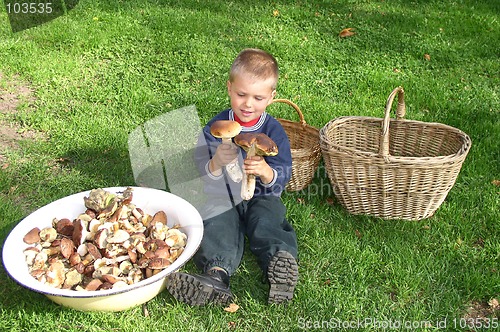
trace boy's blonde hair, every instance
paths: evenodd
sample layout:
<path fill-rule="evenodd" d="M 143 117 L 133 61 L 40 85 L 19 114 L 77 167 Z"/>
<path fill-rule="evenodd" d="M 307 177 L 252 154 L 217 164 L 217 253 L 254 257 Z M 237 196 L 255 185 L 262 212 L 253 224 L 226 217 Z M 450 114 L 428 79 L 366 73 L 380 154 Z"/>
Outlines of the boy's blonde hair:
<path fill-rule="evenodd" d="M 232 83 L 237 75 L 242 74 L 250 75 L 254 78 L 265 80 L 270 79 L 274 79 L 272 86 L 272 90 L 276 89 L 279 74 L 277 61 L 272 55 L 262 50 L 253 48 L 247 48 L 240 52 L 232 64 L 229 75 L 229 79 Z"/>

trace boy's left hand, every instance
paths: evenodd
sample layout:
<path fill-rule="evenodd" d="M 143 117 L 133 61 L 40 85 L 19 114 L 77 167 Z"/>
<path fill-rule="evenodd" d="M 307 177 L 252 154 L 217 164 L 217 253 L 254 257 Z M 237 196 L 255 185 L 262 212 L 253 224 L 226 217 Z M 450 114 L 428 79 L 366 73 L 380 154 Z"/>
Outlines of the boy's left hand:
<path fill-rule="evenodd" d="M 274 173 L 271 167 L 270 167 L 262 156 L 254 156 L 245 159 L 243 165 L 243 169 L 246 174 L 251 174 L 260 177 L 261 181 L 265 184 L 270 183 L 273 179 Z"/>

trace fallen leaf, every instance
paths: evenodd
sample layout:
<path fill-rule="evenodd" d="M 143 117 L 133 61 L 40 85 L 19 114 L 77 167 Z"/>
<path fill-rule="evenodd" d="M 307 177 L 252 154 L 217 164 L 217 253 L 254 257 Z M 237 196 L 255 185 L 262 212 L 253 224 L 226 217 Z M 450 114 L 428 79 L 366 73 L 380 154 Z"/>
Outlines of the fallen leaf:
<path fill-rule="evenodd" d="M 424 59 L 428 61 L 432 60 L 431 59 L 429 54 L 424 54 Z"/>
<path fill-rule="evenodd" d="M 430 228 L 430 226 L 429 225 L 426 225 L 422 226 L 422 229 L 427 230 L 431 229 Z"/>
<path fill-rule="evenodd" d="M 354 29 L 352 28 L 346 28 L 342 30 L 341 30 L 339 34 L 339 37 L 343 38 L 352 36 L 356 33 L 352 31 Z"/>
<path fill-rule="evenodd" d="M 358 239 L 362 239 L 363 235 L 359 232 L 360 231 L 356 229 L 355 231 L 355 235 L 356 235 Z"/>
<path fill-rule="evenodd" d="M 143 316 L 145 317 L 149 317 L 149 310 L 148 312 L 147 304 L 143 304 L 142 306 Z"/>
<path fill-rule="evenodd" d="M 236 312 L 239 308 L 238 304 L 232 303 L 227 307 L 223 309 L 226 311 L 232 313 Z"/>
<path fill-rule="evenodd" d="M 494 179 L 491 183 L 496 186 L 500 186 L 500 180 Z"/>
<path fill-rule="evenodd" d="M 492 299 L 488 301 L 488 303 L 491 308 L 496 310 L 500 309 L 500 305 L 499 301 L 495 298 L 492 298 Z"/>
<path fill-rule="evenodd" d="M 330 285 L 331 284 L 331 280 L 329 279 L 328 279 L 323 283 L 326 285 Z"/>
<path fill-rule="evenodd" d="M 233 329 L 236 328 L 236 323 L 233 321 L 232 321 L 228 323 L 228 327 L 229 329 Z"/>
<path fill-rule="evenodd" d="M 304 204 L 305 203 L 305 199 L 300 197 L 298 199 L 297 197 L 297 202 L 300 204 Z"/>
<path fill-rule="evenodd" d="M 326 197 L 326 203 L 329 205 L 334 205 L 334 199 L 332 197 L 328 197 L 327 199 Z"/>
<path fill-rule="evenodd" d="M 2 165 L 2 169 L 6 169 L 10 166 L 8 165 L 10 164 L 6 163 Z"/>
<path fill-rule="evenodd" d="M 278 10 L 274 10 L 273 12 L 273 16 L 275 17 L 279 16 L 279 11 Z"/>
<path fill-rule="evenodd" d="M 310 219 L 314 219 L 315 218 L 315 214 L 313 213 L 311 213 L 309 217 Z"/>

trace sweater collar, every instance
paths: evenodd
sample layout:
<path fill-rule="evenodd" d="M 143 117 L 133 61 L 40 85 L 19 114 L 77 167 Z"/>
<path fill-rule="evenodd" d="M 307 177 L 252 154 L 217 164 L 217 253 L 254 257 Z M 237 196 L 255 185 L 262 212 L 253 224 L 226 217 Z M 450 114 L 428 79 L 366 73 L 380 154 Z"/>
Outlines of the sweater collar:
<path fill-rule="evenodd" d="M 264 122 L 267 116 L 267 113 L 265 112 L 258 118 L 249 122 L 242 122 L 237 116 L 232 109 L 230 109 L 229 114 L 229 119 L 235 121 L 237 121 L 242 127 L 242 132 L 251 132 L 256 130 L 260 128 Z"/>
<path fill-rule="evenodd" d="M 238 122 L 242 127 L 251 127 L 257 124 L 260 118 L 260 117 L 248 122 L 243 122 L 233 111 L 234 117 L 234 121 Z"/>

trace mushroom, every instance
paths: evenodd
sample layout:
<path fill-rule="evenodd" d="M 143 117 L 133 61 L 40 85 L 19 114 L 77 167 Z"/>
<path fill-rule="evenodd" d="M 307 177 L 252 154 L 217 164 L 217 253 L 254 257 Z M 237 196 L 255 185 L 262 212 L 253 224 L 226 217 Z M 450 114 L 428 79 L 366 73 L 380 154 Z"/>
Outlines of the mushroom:
<path fill-rule="evenodd" d="M 36 227 L 32 229 L 24 236 L 23 241 L 27 244 L 32 244 L 36 243 L 40 241 L 40 235 L 39 237 L 40 229 L 37 227 Z"/>
<path fill-rule="evenodd" d="M 172 228 L 168 230 L 166 237 L 165 242 L 170 248 L 177 249 L 186 245 L 186 242 L 187 238 L 186 234 L 177 229 L 173 228 Z"/>
<path fill-rule="evenodd" d="M 74 249 L 75 248 L 74 244 L 72 240 L 68 238 L 62 238 L 60 244 L 60 251 L 62 255 L 66 258 L 70 258 L 73 254 L 75 252 Z"/>
<path fill-rule="evenodd" d="M 121 229 L 118 229 L 109 236 L 106 239 L 108 243 L 115 244 L 122 243 L 129 239 L 130 238 L 130 234 L 126 231 Z"/>
<path fill-rule="evenodd" d="M 86 224 L 84 220 L 80 219 L 75 219 L 73 223 L 74 228 L 73 231 L 72 239 L 75 245 L 75 247 L 77 247 L 84 243 L 87 235 L 89 233 L 86 229 Z"/>
<path fill-rule="evenodd" d="M 57 232 L 54 228 L 50 227 L 46 227 L 39 232 L 40 241 L 44 242 L 51 243 L 57 238 Z"/>
<path fill-rule="evenodd" d="M 125 281 L 121 280 L 116 282 L 115 282 L 112 287 L 113 289 L 122 288 L 128 286 L 128 285 Z"/>
<path fill-rule="evenodd" d="M 238 122 L 230 120 L 218 120 L 213 123 L 210 128 L 211 133 L 214 137 L 222 139 L 222 144 L 232 144 L 232 138 L 238 135 L 241 131 L 241 126 Z M 238 164 L 238 160 L 236 159 L 225 166 L 227 172 L 229 176 L 234 182 L 238 183 L 243 180 L 243 175 L 241 170 Z"/>
<path fill-rule="evenodd" d="M 83 280 L 83 276 L 79 273 L 77 269 L 73 268 L 67 271 L 65 275 L 65 279 L 64 283 L 63 288 L 69 288 L 69 289 L 79 284 Z"/>
<path fill-rule="evenodd" d="M 160 222 L 165 225 L 167 224 L 167 216 L 166 214 L 162 209 L 154 214 L 153 219 L 151 220 L 151 224 L 152 223 Z"/>
<path fill-rule="evenodd" d="M 165 247 L 161 247 L 156 250 L 155 251 L 155 257 L 162 258 L 166 258 L 166 259 L 170 258 L 170 248 L 167 246 L 163 246 Z"/>
<path fill-rule="evenodd" d="M 87 208 L 92 210 L 96 212 L 98 218 L 111 216 L 117 208 L 119 199 L 116 194 L 106 191 L 101 188 L 91 190 L 88 197 L 84 197 L 84 203 Z"/>
<path fill-rule="evenodd" d="M 67 236 L 72 236 L 74 228 L 73 222 L 67 218 L 62 218 L 64 219 L 57 220 L 55 224 L 56 229 L 58 233 Z"/>
<path fill-rule="evenodd" d="M 33 270 L 42 269 L 44 268 L 47 261 L 48 261 L 48 256 L 46 252 L 40 251 L 41 252 L 37 253 L 33 261 L 32 268 Z"/>
<path fill-rule="evenodd" d="M 65 275 L 64 266 L 63 262 L 59 261 L 54 261 L 56 262 L 51 263 L 46 273 L 47 283 L 49 285 L 58 288 L 60 288 L 63 284 L 65 280 Z"/>
<path fill-rule="evenodd" d="M 163 269 L 170 265 L 171 263 L 168 259 L 164 258 L 156 257 L 149 261 L 148 267 L 153 270 L 158 269 Z"/>
<path fill-rule="evenodd" d="M 81 257 L 77 252 L 73 252 L 69 258 L 69 262 L 71 266 L 75 266 L 80 264 L 81 262 Z M 83 267 L 83 264 L 82 265 Z"/>
<path fill-rule="evenodd" d="M 234 139 L 235 143 L 247 152 L 247 160 L 254 156 L 274 156 L 278 154 L 278 149 L 274 141 L 265 134 L 263 133 L 244 133 L 237 135 Z M 255 175 L 244 173 L 244 178 L 241 189 L 241 195 L 242 199 L 247 200 L 251 199 L 253 197 L 255 189 Z"/>
<path fill-rule="evenodd" d="M 33 265 L 34 262 L 37 255 L 40 251 L 40 250 L 34 247 L 28 247 L 23 251 L 25 255 L 26 262 L 27 262 L 29 266 Z"/>
<path fill-rule="evenodd" d="M 97 279 L 93 279 L 86 285 L 85 290 L 90 291 L 94 291 L 100 288 L 103 283 L 102 281 L 96 278 Z"/>
<path fill-rule="evenodd" d="M 97 246 L 92 243 L 89 242 L 87 243 L 86 244 L 88 252 L 92 257 L 95 260 L 102 258 L 102 254 L 101 253 L 97 247 Z"/>

